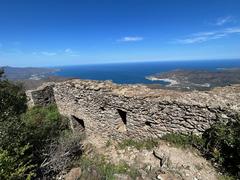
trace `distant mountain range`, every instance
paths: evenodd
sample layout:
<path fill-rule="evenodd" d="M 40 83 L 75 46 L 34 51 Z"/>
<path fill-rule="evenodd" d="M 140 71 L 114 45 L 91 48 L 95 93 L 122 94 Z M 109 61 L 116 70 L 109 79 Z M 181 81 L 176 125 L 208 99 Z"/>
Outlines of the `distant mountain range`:
<path fill-rule="evenodd" d="M 5 66 L 0 68 L 3 68 L 5 73 L 4 73 L 7 79 L 12 80 L 23 80 L 30 79 L 37 80 L 45 78 L 50 75 L 59 70 L 60 69 L 54 68 L 44 68 L 26 67 L 21 68 L 19 67 L 15 67 L 14 67 Z"/>

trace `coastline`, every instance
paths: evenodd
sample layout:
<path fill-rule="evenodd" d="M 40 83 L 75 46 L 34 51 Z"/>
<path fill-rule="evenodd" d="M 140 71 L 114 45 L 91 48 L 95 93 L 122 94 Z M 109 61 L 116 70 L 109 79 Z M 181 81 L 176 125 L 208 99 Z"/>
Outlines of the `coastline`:
<path fill-rule="evenodd" d="M 166 85 L 167 86 L 172 86 L 178 84 L 180 84 L 175 80 L 167 78 L 159 78 L 152 76 L 149 76 L 145 77 L 147 80 L 154 81 L 162 81 L 170 84 Z"/>

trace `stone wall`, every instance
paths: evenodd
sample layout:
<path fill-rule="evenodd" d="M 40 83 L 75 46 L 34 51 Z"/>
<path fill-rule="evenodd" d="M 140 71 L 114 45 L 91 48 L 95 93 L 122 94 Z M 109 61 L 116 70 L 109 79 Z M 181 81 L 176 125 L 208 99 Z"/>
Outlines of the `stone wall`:
<path fill-rule="evenodd" d="M 71 81 L 62 82 L 43 86 L 37 90 L 31 92 L 34 104 L 44 105 L 44 101 L 47 104 L 54 99 L 59 109 L 60 113 L 71 118 L 71 122 L 72 126 L 75 131 L 80 131 L 84 130 L 87 134 L 97 133 L 104 137 L 108 137 L 116 139 L 129 138 L 134 138 L 138 139 L 142 138 L 159 137 L 168 132 L 192 133 L 201 133 L 213 123 L 219 119 L 227 120 L 240 110 L 240 85 L 231 86 L 223 88 L 217 88 L 208 92 L 181 92 L 169 90 L 156 90 L 150 89 L 143 85 L 119 85 L 106 81 L 69 80 Z"/>
<path fill-rule="evenodd" d="M 50 104 L 55 103 L 55 101 L 53 89 L 54 83 L 48 83 L 36 90 L 30 90 L 26 93 L 29 99 L 28 104 L 30 106 L 37 105 L 41 106 L 45 106 Z"/>

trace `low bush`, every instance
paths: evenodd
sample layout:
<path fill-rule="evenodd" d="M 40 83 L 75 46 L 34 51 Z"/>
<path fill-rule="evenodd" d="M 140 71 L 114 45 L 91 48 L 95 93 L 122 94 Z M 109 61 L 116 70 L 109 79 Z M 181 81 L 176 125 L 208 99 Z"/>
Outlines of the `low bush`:
<path fill-rule="evenodd" d="M 72 163 L 76 161 L 82 154 L 82 145 L 81 143 L 84 137 L 81 135 L 73 133 L 70 131 L 63 131 L 59 137 L 59 138 L 46 145 L 45 153 L 46 155 L 44 156 L 45 158 L 44 162 L 42 163 L 40 167 L 41 171 L 45 176 L 54 175 L 58 174 L 59 173 L 67 168 L 72 165 Z"/>
<path fill-rule="evenodd" d="M 189 135 L 185 134 L 170 133 L 168 134 L 163 135 L 161 139 L 171 143 L 178 147 L 184 148 L 195 147 L 199 149 L 199 148 L 203 147 L 204 143 L 204 139 L 201 138 L 201 136 L 199 136 L 192 134 Z"/>
<path fill-rule="evenodd" d="M 67 119 L 61 116 L 58 111 L 56 105 L 51 105 L 44 107 L 40 107 L 36 106 L 30 109 L 24 114 L 22 116 L 22 121 L 25 125 L 26 126 L 25 130 L 27 134 L 27 141 L 37 146 L 42 146 L 49 141 L 50 141 L 56 137 L 64 130 L 68 128 L 67 121 Z"/>
<path fill-rule="evenodd" d="M 31 154 L 27 153 L 26 153 L 29 149 L 30 148 L 29 145 L 25 145 L 25 146 L 18 147 L 11 151 L 0 149 L 0 179 L 5 180 L 25 179 L 29 180 L 35 176 L 35 174 L 34 170 L 36 166 L 32 163 L 31 158 L 32 158 Z"/>
<path fill-rule="evenodd" d="M 224 170 L 233 175 L 240 177 L 240 117 L 236 115 L 235 119 L 226 123 L 220 122 L 213 125 L 210 129 L 206 130 L 203 134 L 203 138 L 206 142 L 204 146 L 204 154 L 213 161 L 217 163 Z"/>
<path fill-rule="evenodd" d="M 84 155 L 83 155 L 80 160 L 79 163 L 80 166 L 83 171 L 83 173 L 81 177 L 83 179 L 89 179 L 87 178 L 94 179 L 102 179 L 113 180 L 115 179 L 114 174 L 125 174 L 129 175 L 132 179 L 136 179 L 136 178 L 139 174 L 139 172 L 134 167 L 130 167 L 129 165 L 124 162 L 120 162 L 119 164 L 113 164 L 107 161 L 104 156 L 99 155 L 93 156 L 95 157 L 90 158 Z"/>

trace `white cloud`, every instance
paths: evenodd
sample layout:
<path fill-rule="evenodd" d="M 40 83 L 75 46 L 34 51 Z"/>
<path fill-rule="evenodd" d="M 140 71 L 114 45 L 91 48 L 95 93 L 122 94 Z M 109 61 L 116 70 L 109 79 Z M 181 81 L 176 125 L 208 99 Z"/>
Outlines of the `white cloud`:
<path fill-rule="evenodd" d="M 58 54 L 54 52 L 48 52 L 44 51 L 40 53 L 43 55 L 48 56 L 54 56 Z"/>
<path fill-rule="evenodd" d="M 76 57 L 81 55 L 77 54 L 79 53 L 74 51 L 70 48 L 65 48 L 67 49 L 56 51 L 58 52 L 43 51 L 37 52 L 39 51 L 35 51 L 31 53 L 32 55 L 37 56 L 41 55 L 48 56 L 64 55 Z"/>
<path fill-rule="evenodd" d="M 70 48 L 68 48 L 63 51 L 66 53 L 73 53 L 72 49 Z"/>
<path fill-rule="evenodd" d="M 118 41 L 125 42 L 132 42 L 141 41 L 145 38 L 138 36 L 126 36 L 128 37 L 124 37 L 118 40 Z"/>
<path fill-rule="evenodd" d="M 228 16 L 224 17 L 218 18 L 214 24 L 217 26 L 221 26 L 228 23 L 234 22 L 234 18 L 231 16 Z"/>
<path fill-rule="evenodd" d="M 225 31 L 228 33 L 240 33 L 240 27 L 236 27 L 238 28 L 227 28 Z"/>
<path fill-rule="evenodd" d="M 190 35 L 185 38 L 175 40 L 174 43 L 183 44 L 189 44 L 200 43 L 205 42 L 210 40 L 219 39 L 227 36 L 233 34 L 240 34 L 240 27 L 236 27 L 232 28 L 228 28 L 217 31 L 201 32 Z"/>
<path fill-rule="evenodd" d="M 80 56 L 78 52 L 74 51 L 70 48 L 68 48 L 64 50 L 64 53 L 67 55 L 74 57 Z"/>

